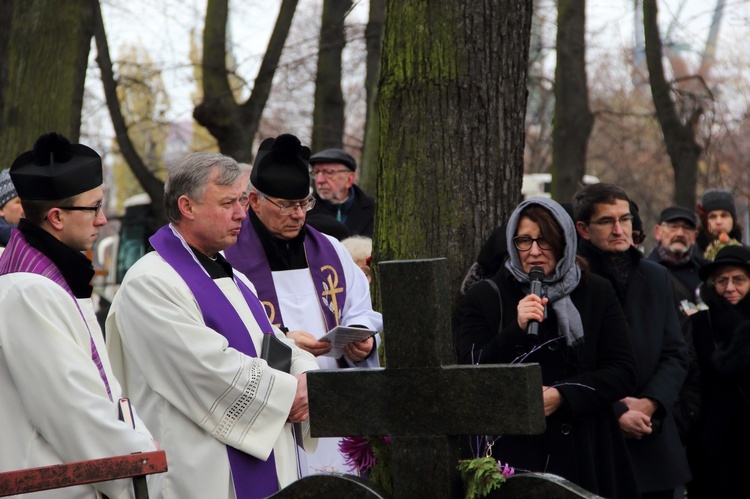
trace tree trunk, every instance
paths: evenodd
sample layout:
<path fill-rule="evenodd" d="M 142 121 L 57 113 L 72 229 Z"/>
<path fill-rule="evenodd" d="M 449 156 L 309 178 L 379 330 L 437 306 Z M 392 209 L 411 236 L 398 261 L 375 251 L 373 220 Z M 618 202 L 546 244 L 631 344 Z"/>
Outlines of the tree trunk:
<path fill-rule="evenodd" d="M 0 119 L 3 115 L 5 91 L 9 67 L 9 43 L 11 24 L 13 9 L 13 0 L 0 0 Z M 5 169 L 3 165 L 0 170 Z"/>
<path fill-rule="evenodd" d="M 505 221 L 520 199 L 523 163 L 527 71 L 532 7 L 532 0 L 493 0 L 486 2 L 467 0 L 443 2 L 388 0 L 379 94 L 381 124 L 375 240 L 375 261 L 439 257 L 447 257 L 451 288 L 457 294 L 462 276 L 474 260 L 482 243 L 498 225 Z"/>
<path fill-rule="evenodd" d="M 203 42 L 203 102 L 195 108 L 193 116 L 202 126 L 206 127 L 217 140 L 220 152 L 233 157 L 240 162 L 251 162 L 253 157 L 253 140 L 258 130 L 262 112 L 269 97 L 273 78 L 278 65 L 291 24 L 298 0 L 282 0 L 278 17 L 257 76 L 251 96 L 242 104 L 236 104 L 229 83 L 226 65 L 226 27 L 228 15 L 228 0 L 208 0 Z"/>
<path fill-rule="evenodd" d="M 317 70 L 315 86 L 312 137 L 312 151 L 316 152 L 328 148 L 342 148 L 343 143 L 345 104 L 341 87 L 342 63 L 342 52 L 346 42 L 344 26 L 346 13 L 352 6 L 352 0 L 324 0 L 323 4 Z"/>
<path fill-rule="evenodd" d="M 6 68 L 0 71 L 6 71 L 2 114 L 0 118 L 0 166 L 8 167 L 18 154 L 31 148 L 36 138 L 43 133 L 53 131 L 61 133 L 75 143 L 79 138 L 84 87 L 89 51 L 94 28 L 94 4 L 89 0 L 73 0 L 62 2 L 47 0 L 12 1 L 12 16 L 7 41 Z M 10 10 L 4 2 L 1 10 Z M 3 80 L 0 75 L 0 89 Z"/>
<path fill-rule="evenodd" d="M 551 193 L 554 200 L 561 202 L 571 202 L 576 191 L 581 187 L 586 165 L 586 155 L 589 138 L 593 124 L 593 116 L 590 110 L 585 63 L 585 0 L 558 0 L 558 23 L 556 47 L 557 55 L 554 89 L 555 100 L 551 174 L 552 173 Z"/>
<path fill-rule="evenodd" d="M 649 80 L 657 117 L 663 133 L 667 149 L 674 172 L 675 191 L 674 196 L 674 203 L 689 208 L 695 207 L 698 161 L 703 148 L 695 140 L 695 127 L 703 111 L 700 107 L 695 108 L 684 124 L 678 115 L 670 94 L 670 86 L 665 78 L 662 60 L 662 45 L 658 29 L 656 0 L 643 0 L 643 11 L 646 60 L 649 73 Z"/>
<path fill-rule="evenodd" d="M 99 3 L 95 1 L 95 37 L 97 49 L 97 62 L 100 68 L 105 97 L 112 121 L 120 151 L 142 188 L 150 197 L 153 211 L 160 225 L 167 222 L 163 204 L 164 183 L 153 175 L 139 155 L 128 134 L 128 129 L 121 110 L 117 92 L 117 84 L 115 80 L 104 26 Z"/>
<path fill-rule="evenodd" d="M 377 174 L 379 145 L 378 140 L 380 127 L 377 92 L 380 73 L 380 63 L 382 55 L 382 41 L 383 25 L 385 18 L 386 0 L 370 0 L 370 7 L 368 23 L 365 34 L 367 50 L 367 59 L 366 64 L 367 70 L 365 82 L 367 111 L 366 116 L 364 144 L 360 161 L 359 174 L 359 186 L 368 194 L 375 195 Z"/>

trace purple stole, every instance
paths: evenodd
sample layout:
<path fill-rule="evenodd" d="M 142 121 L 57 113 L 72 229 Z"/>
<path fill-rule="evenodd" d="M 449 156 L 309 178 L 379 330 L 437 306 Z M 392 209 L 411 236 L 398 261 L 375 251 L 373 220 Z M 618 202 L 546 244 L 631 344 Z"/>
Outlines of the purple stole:
<path fill-rule="evenodd" d="M 250 357 L 258 357 L 250 334 L 241 318 L 228 299 L 206 272 L 183 240 L 174 234 L 170 225 L 166 225 L 157 231 L 149 240 L 152 246 L 165 261 L 175 269 L 188 286 L 197 301 L 206 325 L 226 338 L 230 346 Z M 273 451 L 266 462 L 226 445 L 237 499 L 251 499 L 268 497 L 278 491 L 278 482 Z M 241 280 L 234 278 L 256 321 L 264 334 L 273 334 L 272 328 L 259 300 Z"/>
<path fill-rule="evenodd" d="M 61 287 L 70 295 L 79 311 L 89 334 L 90 339 L 91 357 L 105 386 L 109 399 L 113 401 L 111 391 L 103 365 L 88 324 L 75 296 L 58 268 L 45 254 L 28 244 L 23 235 L 18 229 L 13 229 L 8 244 L 0 257 L 0 275 L 23 272 L 36 274 L 48 278 Z"/>
<path fill-rule="evenodd" d="M 339 324 L 346 298 L 346 283 L 344 271 L 335 249 L 329 240 L 320 232 L 307 225 L 304 247 L 310 273 L 319 298 L 319 303 L 327 328 L 331 329 Z M 273 281 L 272 273 L 262 244 L 248 216 L 243 222 L 237 243 L 225 250 L 226 257 L 235 268 L 246 275 L 255 285 L 258 295 L 266 309 L 270 321 L 278 326 L 284 324 L 278 298 Z"/>

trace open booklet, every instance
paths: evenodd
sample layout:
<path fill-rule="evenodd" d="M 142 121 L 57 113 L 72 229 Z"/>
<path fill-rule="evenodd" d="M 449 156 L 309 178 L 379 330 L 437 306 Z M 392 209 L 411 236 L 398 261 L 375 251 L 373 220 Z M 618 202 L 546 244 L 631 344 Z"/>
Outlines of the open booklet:
<path fill-rule="evenodd" d="M 332 350 L 324 356 L 338 358 L 344 355 L 344 347 L 349 343 L 357 341 L 362 341 L 378 333 L 374 330 L 353 327 L 341 326 L 336 326 L 319 339 L 325 341 L 332 343 Z"/>

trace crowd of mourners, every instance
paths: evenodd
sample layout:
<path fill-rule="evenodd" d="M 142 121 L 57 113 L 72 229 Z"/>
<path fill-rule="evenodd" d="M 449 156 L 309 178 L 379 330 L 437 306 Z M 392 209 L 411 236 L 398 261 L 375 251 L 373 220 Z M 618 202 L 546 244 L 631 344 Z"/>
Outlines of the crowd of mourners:
<path fill-rule="evenodd" d="M 169 169 L 163 205 L 168 222 L 147 239 L 150 251 L 129 269 L 101 327 L 92 300 L 94 268 L 87 256 L 105 223 L 102 161 L 97 151 L 49 132 L 0 173 L 0 467 L 0 472 L 165 449 L 170 471 L 148 477 L 151 498 L 265 498 L 305 475 L 351 472 L 338 438 L 310 438 L 306 372 L 316 370 L 378 367 L 383 323 L 370 298 L 370 257 L 375 201 L 355 184 L 357 161 L 341 148 L 313 153 L 289 133 L 262 141 L 251 166 L 215 153 L 191 153 Z M 635 201 L 617 185 L 601 183 L 582 188 L 569 205 L 538 196 L 519 203 L 505 224 L 492 233 L 465 278 L 453 318 L 455 355 L 461 364 L 539 363 L 546 431 L 538 436 L 492 436 L 491 455 L 521 471 L 553 473 L 601 496 L 629 498 L 741 497 L 745 490 L 743 472 L 750 463 L 750 429 L 745 423 L 750 405 L 750 251 L 743 244 L 734 198 L 727 190 L 706 190 L 698 207 L 666 206 L 654 230 L 656 245 L 647 256 L 640 248 L 647 236 Z M 114 480 L 39 493 L 33 497 L 68 498 L 131 497 L 129 482 Z"/>
<path fill-rule="evenodd" d="M 521 470 L 552 472 L 604 497 L 696 498 L 743 497 L 747 489 L 743 473 L 750 464 L 750 428 L 746 423 L 750 407 L 750 250 L 743 245 L 734 199 L 728 190 L 707 190 L 696 209 L 674 205 L 664 209 L 653 232 L 657 244 L 647 256 L 639 247 L 646 235 L 636 204 L 622 188 L 603 182 L 582 188 L 568 206 L 539 196 L 520 203 L 506 224 L 491 234 L 464 280 L 453 324 L 458 362 L 468 364 L 535 362 L 541 364 L 546 433 L 534 436 L 499 436 L 492 447 L 494 457 Z"/>

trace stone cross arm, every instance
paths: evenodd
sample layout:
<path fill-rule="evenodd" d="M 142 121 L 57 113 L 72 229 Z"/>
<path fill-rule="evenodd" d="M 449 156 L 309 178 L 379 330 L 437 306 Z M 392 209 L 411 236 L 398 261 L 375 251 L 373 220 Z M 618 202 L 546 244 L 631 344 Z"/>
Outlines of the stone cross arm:
<path fill-rule="evenodd" d="M 541 393 L 541 374 L 537 365 L 506 365 L 462 366 L 446 366 L 430 369 L 354 369 L 310 372 L 308 376 L 308 393 L 310 400 L 310 419 L 312 435 L 316 437 L 372 435 L 404 436 L 534 434 L 542 433 L 545 427 Z"/>

